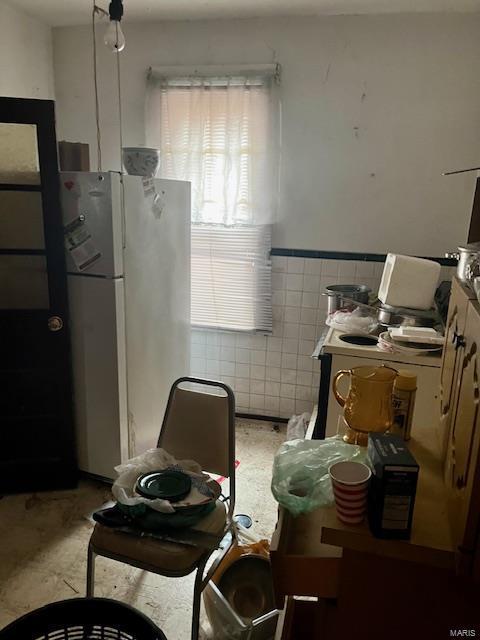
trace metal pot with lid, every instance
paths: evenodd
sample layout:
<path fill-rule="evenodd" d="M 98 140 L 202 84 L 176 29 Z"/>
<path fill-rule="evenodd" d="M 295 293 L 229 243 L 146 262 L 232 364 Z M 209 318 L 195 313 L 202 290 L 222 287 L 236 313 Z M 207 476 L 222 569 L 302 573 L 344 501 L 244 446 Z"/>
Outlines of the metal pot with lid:
<path fill-rule="evenodd" d="M 329 315 L 340 309 L 344 306 L 344 298 L 348 300 L 350 304 L 354 301 L 367 305 L 369 301 L 369 295 L 371 291 L 371 288 L 365 285 L 349 284 L 340 284 L 336 285 L 326 286 L 325 291 L 328 297 L 328 313 Z"/>
<path fill-rule="evenodd" d="M 475 277 L 480 276 L 480 242 L 478 243 L 472 243 L 461 246 L 459 246 L 457 252 L 449 252 L 445 254 L 446 258 L 458 260 L 457 269 L 457 276 L 462 282 L 471 282 Z"/>

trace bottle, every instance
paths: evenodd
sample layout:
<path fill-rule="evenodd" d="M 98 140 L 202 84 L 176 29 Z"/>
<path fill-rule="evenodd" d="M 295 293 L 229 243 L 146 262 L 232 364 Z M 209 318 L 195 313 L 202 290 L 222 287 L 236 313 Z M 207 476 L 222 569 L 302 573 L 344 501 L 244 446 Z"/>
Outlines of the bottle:
<path fill-rule="evenodd" d="M 411 430 L 417 386 L 417 375 L 410 370 L 398 370 L 398 375 L 394 383 L 393 396 L 393 408 L 394 410 L 393 425 L 390 432 L 401 436 L 405 441 L 410 439 Z"/>

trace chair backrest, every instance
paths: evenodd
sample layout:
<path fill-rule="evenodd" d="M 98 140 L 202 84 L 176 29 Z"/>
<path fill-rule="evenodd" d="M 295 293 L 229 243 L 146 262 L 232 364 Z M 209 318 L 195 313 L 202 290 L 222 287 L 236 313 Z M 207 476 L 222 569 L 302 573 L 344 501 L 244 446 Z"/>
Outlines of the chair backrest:
<path fill-rule="evenodd" d="M 158 446 L 163 448 L 177 459 L 192 459 L 199 463 L 205 471 L 228 477 L 233 475 L 235 460 L 235 405 L 233 392 L 228 386 L 220 382 L 186 377 L 176 381 L 172 386 L 167 407 L 158 442 Z"/>

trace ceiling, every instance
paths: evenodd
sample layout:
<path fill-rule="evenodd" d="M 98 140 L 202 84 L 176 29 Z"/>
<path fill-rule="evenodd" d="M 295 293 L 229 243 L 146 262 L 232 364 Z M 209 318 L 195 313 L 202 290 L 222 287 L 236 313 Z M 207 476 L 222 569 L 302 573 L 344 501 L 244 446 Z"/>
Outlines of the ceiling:
<path fill-rule="evenodd" d="M 480 0 L 124 0 L 125 20 L 138 21 L 170 19 L 199 19 L 307 15 L 324 15 L 429 12 L 469 12 L 480 11 Z M 10 5 L 26 12 L 53 26 L 61 26 L 87 24 L 91 17 L 92 0 L 7 0 Z M 108 5 L 108 0 L 96 0 L 98 5 L 106 9 Z"/>

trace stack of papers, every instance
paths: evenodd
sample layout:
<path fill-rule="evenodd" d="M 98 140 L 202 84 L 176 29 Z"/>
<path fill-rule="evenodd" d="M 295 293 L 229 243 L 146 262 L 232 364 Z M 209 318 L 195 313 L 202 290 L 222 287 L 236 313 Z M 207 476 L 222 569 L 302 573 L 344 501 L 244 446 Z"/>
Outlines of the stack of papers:
<path fill-rule="evenodd" d="M 409 342 L 438 345 L 443 345 L 445 339 L 443 335 L 432 328 L 422 327 L 399 327 L 395 328 L 389 328 L 390 337 L 396 341 L 405 342 Z"/>

